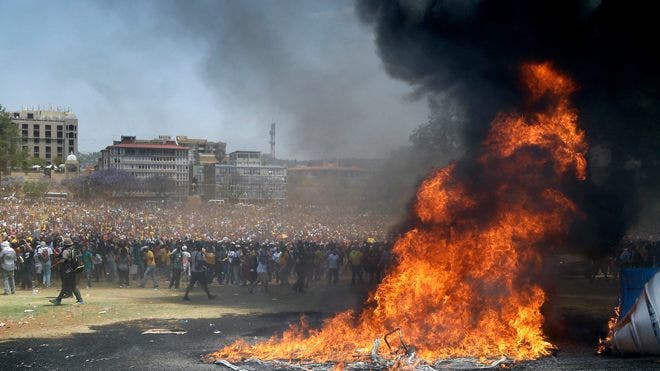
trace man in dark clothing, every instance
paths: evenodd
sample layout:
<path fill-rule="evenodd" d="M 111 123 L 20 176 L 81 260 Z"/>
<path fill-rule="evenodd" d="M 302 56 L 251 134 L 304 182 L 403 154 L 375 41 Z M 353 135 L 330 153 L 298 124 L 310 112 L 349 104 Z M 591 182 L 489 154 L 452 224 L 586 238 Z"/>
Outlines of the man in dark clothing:
<path fill-rule="evenodd" d="M 180 280 L 182 271 L 182 256 L 180 248 L 175 248 L 170 254 L 170 258 L 172 270 L 171 277 L 169 285 L 169 289 L 173 288 L 178 289 L 180 284 Z"/>
<path fill-rule="evenodd" d="M 294 291 L 301 292 L 304 290 L 307 270 L 307 265 L 308 261 L 306 251 L 304 244 L 299 240 L 294 251 L 293 257 L 294 263 L 294 268 L 296 272 L 297 278 L 295 283 L 292 288 Z"/>
<path fill-rule="evenodd" d="M 22 288 L 25 290 L 32 290 L 33 279 L 34 271 L 33 271 L 35 260 L 35 253 L 32 247 L 28 241 L 24 241 L 21 252 L 21 256 L 23 261 L 22 270 Z"/>
<path fill-rule="evenodd" d="M 57 298 L 51 300 L 49 301 L 55 305 L 60 305 L 63 298 L 71 296 L 71 294 L 75 295 L 78 304 L 82 304 L 84 303 L 81 295 L 76 285 L 76 274 L 72 265 L 73 254 L 75 253 L 73 247 L 73 241 L 68 237 L 63 240 L 63 250 L 60 257 L 61 260 L 58 262 L 60 275 L 62 282 L 62 288 Z"/>
<path fill-rule="evenodd" d="M 188 287 L 187 286 L 183 300 L 189 301 L 189 292 L 197 281 L 200 285 L 206 293 L 209 299 L 213 299 L 216 297 L 210 293 L 207 285 L 206 276 L 206 267 L 204 263 L 204 254 L 201 245 L 197 245 L 194 251 L 191 256 L 191 278 Z"/>

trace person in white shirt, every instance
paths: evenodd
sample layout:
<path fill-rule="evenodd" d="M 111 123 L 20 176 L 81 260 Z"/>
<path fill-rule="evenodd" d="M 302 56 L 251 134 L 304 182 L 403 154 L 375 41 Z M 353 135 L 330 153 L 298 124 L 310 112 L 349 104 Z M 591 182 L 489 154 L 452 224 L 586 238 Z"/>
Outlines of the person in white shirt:
<path fill-rule="evenodd" d="M 52 248 L 42 241 L 37 251 L 37 256 L 36 261 L 41 262 L 42 278 L 42 284 L 46 287 L 51 287 L 51 278 L 52 258 L 53 252 Z"/>
<path fill-rule="evenodd" d="M 268 272 L 268 254 L 262 245 L 259 249 L 257 256 L 257 268 L 256 270 L 257 274 L 257 278 L 251 285 L 249 291 L 251 293 L 253 293 L 254 289 L 258 283 L 262 283 L 265 292 L 268 293 L 268 283 L 270 279 Z"/>
<path fill-rule="evenodd" d="M 0 251 L 0 272 L 2 276 L 3 281 L 4 291 L 3 295 L 15 294 L 15 288 L 14 271 L 16 267 L 16 254 L 7 240 L 1 243 L 2 248 Z"/>
<path fill-rule="evenodd" d="M 181 256 L 182 254 L 182 270 L 183 278 L 187 281 L 191 280 L 190 279 L 191 274 L 190 263 L 191 254 L 187 251 L 187 246 L 183 245 L 181 249 L 182 251 Z"/>

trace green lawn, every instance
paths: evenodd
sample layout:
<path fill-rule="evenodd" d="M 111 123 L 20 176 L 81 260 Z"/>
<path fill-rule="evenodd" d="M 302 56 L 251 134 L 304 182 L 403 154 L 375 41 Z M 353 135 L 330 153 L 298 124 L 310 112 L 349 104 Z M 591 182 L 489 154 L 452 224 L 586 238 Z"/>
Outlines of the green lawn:
<path fill-rule="evenodd" d="M 271 286 L 271 294 L 264 294 L 260 289 L 254 294 L 249 294 L 246 286 L 239 287 L 211 285 L 210 290 L 219 297 L 210 302 L 199 288 L 191 293 L 191 302 L 182 301 L 184 289 L 172 290 L 162 287 L 166 283 L 162 280 L 160 289 L 134 287 L 126 288 L 118 288 L 114 285 L 106 284 L 88 289 L 80 288 L 85 304 L 78 306 L 73 298 L 64 299 L 61 306 L 53 306 L 48 300 L 60 293 L 58 288 L 42 289 L 34 292 L 18 290 L 15 295 L 4 296 L 0 295 L 0 323 L 4 323 L 0 328 L 0 341 L 13 338 L 22 338 L 36 336 L 64 336 L 73 332 L 89 331 L 89 326 L 136 319 L 153 318 L 167 319 L 188 318 L 216 318 L 226 314 L 317 311 L 322 312 L 330 312 L 344 309 L 354 304 L 357 296 L 344 282 L 336 287 L 329 287 L 323 284 L 315 284 L 310 291 L 304 294 L 297 294 L 288 287 Z M 344 300 L 327 300 L 332 296 L 340 296 Z"/>

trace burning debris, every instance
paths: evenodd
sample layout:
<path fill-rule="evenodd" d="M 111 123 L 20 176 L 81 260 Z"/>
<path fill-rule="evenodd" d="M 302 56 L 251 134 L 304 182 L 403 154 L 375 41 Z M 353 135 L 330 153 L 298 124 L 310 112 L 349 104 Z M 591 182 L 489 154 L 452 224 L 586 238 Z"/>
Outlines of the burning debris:
<path fill-rule="evenodd" d="M 436 172 L 421 184 L 414 209 L 417 223 L 395 243 L 393 250 L 399 261 L 370 296 L 361 313 L 347 311 L 325 321 L 321 329 L 311 329 L 304 319 L 279 336 L 252 345 L 241 339 L 209 356 L 214 359 L 237 361 L 249 359 L 285 361 L 296 364 L 325 364 L 329 362 L 347 365 L 362 361 L 388 368 L 404 362 L 411 367 L 444 366 L 446 360 L 475 360 L 482 365 L 498 365 L 502 362 L 536 359 L 550 354 L 553 346 L 542 334 L 543 317 L 540 310 L 545 300 L 545 292 L 535 281 L 541 271 L 543 249 L 551 238 L 563 237 L 573 216 L 578 213 L 575 205 L 561 190 L 568 184 L 584 180 L 586 169 L 584 132 L 577 126 L 577 114 L 568 101 L 574 89 L 572 81 L 558 72 L 548 63 L 522 65 L 522 83 L 529 96 L 525 113 L 503 113 L 497 116 L 481 149 L 472 162 L 459 162 Z M 380 343 L 381 337 L 389 350 L 389 354 Z M 398 342 L 391 337 L 398 332 Z"/>

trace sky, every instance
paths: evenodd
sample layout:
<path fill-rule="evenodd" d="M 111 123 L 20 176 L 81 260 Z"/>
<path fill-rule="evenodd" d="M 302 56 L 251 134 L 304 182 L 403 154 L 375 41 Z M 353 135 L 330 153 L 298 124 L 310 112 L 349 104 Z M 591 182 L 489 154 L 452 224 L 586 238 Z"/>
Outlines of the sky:
<path fill-rule="evenodd" d="M 149 139 L 161 135 L 183 135 L 227 142 L 227 150 L 269 150 L 268 130 L 271 122 L 277 123 L 276 156 L 282 158 L 311 159 L 343 157 L 383 157 L 399 146 L 407 144 L 410 131 L 428 119 L 429 112 L 425 100 L 413 99 L 412 89 L 407 83 L 388 77 L 377 54 L 372 28 L 359 22 L 352 1 L 251 0 L 247 1 L 52 1 L 2 0 L 0 6 L 0 104 L 10 111 L 33 106 L 70 107 L 79 119 L 79 152 L 99 151 L 124 134 Z"/>

